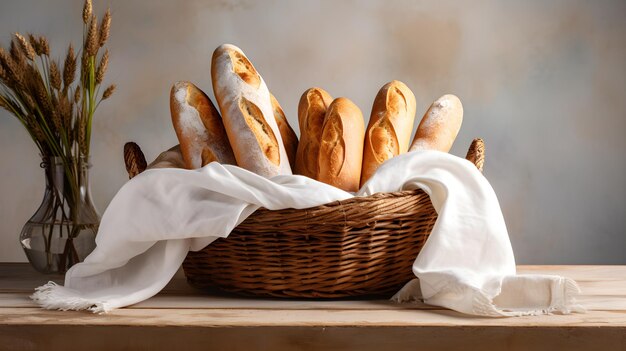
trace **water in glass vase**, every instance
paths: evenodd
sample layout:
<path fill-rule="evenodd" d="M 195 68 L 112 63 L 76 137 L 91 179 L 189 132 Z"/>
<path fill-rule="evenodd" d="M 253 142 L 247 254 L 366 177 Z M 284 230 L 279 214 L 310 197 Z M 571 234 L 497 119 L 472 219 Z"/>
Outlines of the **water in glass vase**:
<path fill-rule="evenodd" d="M 66 271 L 70 267 L 76 263 L 81 262 L 95 247 L 95 238 L 97 229 L 97 225 L 88 226 L 76 237 L 72 238 L 68 235 L 62 232 L 67 230 L 59 224 L 54 224 L 42 223 L 38 224 L 28 222 L 22 231 L 29 233 L 21 242 L 30 263 L 38 270 L 45 273 L 61 273 Z M 35 234 L 38 230 L 40 234 Z"/>

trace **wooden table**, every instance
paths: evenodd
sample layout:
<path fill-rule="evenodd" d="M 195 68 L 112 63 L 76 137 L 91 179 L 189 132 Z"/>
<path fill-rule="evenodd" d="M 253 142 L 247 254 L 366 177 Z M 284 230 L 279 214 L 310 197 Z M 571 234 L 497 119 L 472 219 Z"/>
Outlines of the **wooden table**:
<path fill-rule="evenodd" d="M 47 276 L 36 273 L 27 263 L 0 263 L 0 350 L 62 349 L 67 350 L 159 349 L 178 350 L 347 350 L 442 350 L 446 349 L 483 350 L 523 349 L 542 350 L 626 350 L 626 266 L 518 266 L 519 273 L 536 273 L 557 274 L 576 279 L 584 292 L 579 300 L 589 311 L 585 314 L 556 315 L 510 318 L 478 318 L 423 304 L 398 305 L 385 300 L 360 299 L 320 301 L 264 299 L 243 298 L 220 293 L 202 294 L 187 285 L 181 271 L 160 294 L 139 304 L 100 315 L 82 311 L 49 311 L 38 308 L 28 297 L 36 287 L 50 280 L 62 282 L 62 276 Z"/>

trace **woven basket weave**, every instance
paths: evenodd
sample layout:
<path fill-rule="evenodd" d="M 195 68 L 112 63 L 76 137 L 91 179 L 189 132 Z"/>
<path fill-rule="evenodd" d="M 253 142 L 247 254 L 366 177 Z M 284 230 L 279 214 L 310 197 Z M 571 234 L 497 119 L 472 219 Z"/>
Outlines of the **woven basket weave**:
<path fill-rule="evenodd" d="M 308 298 L 332 298 L 369 295 L 385 295 L 393 293 L 413 278 L 412 264 L 431 231 L 437 216 L 428 196 L 421 190 L 381 193 L 365 197 L 357 197 L 307 209 L 268 210 L 260 208 L 233 230 L 227 238 L 220 238 L 200 251 L 188 253 L 183 265 L 188 282 L 198 288 L 216 288 L 245 295 Z M 125 161 L 131 177 L 146 169 L 132 161 L 144 159 L 139 146 L 129 142 L 125 148 Z M 484 162 L 484 145 L 482 139 L 474 139 L 466 157 L 481 170 Z"/>

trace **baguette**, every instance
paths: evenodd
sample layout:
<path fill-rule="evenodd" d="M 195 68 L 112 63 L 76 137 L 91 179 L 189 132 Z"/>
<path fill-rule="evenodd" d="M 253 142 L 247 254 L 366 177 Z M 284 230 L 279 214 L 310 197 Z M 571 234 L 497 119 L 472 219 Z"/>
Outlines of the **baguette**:
<path fill-rule="evenodd" d="M 293 167 L 296 163 L 296 156 L 298 145 L 298 139 L 296 134 L 290 126 L 282 108 L 276 99 L 273 94 L 270 93 L 271 102 L 274 116 L 278 126 L 290 164 Z"/>
<path fill-rule="evenodd" d="M 362 164 L 364 129 L 364 123 L 362 113 L 356 105 L 346 98 L 336 98 L 328 108 L 323 126 L 318 158 L 319 172 L 317 180 L 334 186 L 347 191 L 354 192 L 358 191 Z"/>
<path fill-rule="evenodd" d="M 445 152 L 449 152 L 462 124 L 463 114 L 463 109 L 460 99 L 454 95 L 448 94 L 441 97 L 434 102 L 423 117 L 418 127 L 413 141 L 409 151 L 426 150 L 436 150 Z"/>
<path fill-rule="evenodd" d="M 148 164 L 146 169 L 167 168 L 186 168 L 183 158 L 181 150 L 180 144 L 174 146 L 167 150 L 159 154 L 155 160 Z"/>
<path fill-rule="evenodd" d="M 196 169 L 214 161 L 226 164 L 237 164 L 227 137 L 221 118 L 217 110 L 205 93 L 193 84 L 189 82 L 182 81 L 174 84 L 170 94 L 170 108 L 173 125 L 180 143 L 181 151 L 186 169 Z"/>
<path fill-rule="evenodd" d="M 273 115 L 270 93 L 263 79 L 242 51 L 234 45 L 225 44 L 218 47 L 213 53 L 211 69 L 213 89 L 222 115 L 226 132 L 231 144 L 237 164 L 241 167 L 265 177 L 270 177 L 280 174 L 292 174 L 283 141 L 276 120 Z"/>
<path fill-rule="evenodd" d="M 415 118 L 416 103 L 414 94 L 403 82 L 393 81 L 384 85 L 379 91 L 374 101 L 365 137 L 363 155 L 363 163 L 361 175 L 361 186 L 367 181 L 383 162 L 397 155 L 407 152 Z"/>
<path fill-rule="evenodd" d="M 300 141 L 297 150 L 296 163 L 294 169 L 294 173 L 317 179 L 319 171 L 318 158 L 323 126 L 327 110 L 333 99 L 326 91 L 320 88 L 310 88 L 304 92 L 300 99 L 298 107 L 298 119 L 300 131 Z"/>

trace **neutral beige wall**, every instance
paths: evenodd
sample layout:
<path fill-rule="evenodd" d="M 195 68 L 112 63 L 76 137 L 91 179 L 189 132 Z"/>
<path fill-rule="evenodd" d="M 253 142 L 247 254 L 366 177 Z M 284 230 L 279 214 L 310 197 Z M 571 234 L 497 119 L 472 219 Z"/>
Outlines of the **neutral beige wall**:
<path fill-rule="evenodd" d="M 119 88 L 113 98 L 99 108 L 94 128 L 92 190 L 101 213 L 127 178 L 122 160 L 122 145 L 132 139 L 140 144 L 149 159 L 177 142 L 169 120 L 168 97 L 170 85 L 177 80 L 191 80 L 211 94 L 208 62 L 213 49 L 223 42 L 235 43 L 247 53 L 287 112 L 290 122 L 295 126 L 297 100 L 306 87 L 322 86 L 335 96 L 348 96 L 368 115 L 376 91 L 391 78 L 405 81 L 415 92 L 420 112 L 443 93 L 454 93 L 462 99 L 465 109 L 464 125 L 452 152 L 463 157 L 472 137 L 484 137 L 487 147 L 486 175 L 499 195 L 518 263 L 626 263 L 626 56 L 626 2 L 622 1 L 294 1 L 95 1 L 97 10 L 110 3 L 113 13 L 109 82 L 116 82 Z M 36 151 L 18 122 L 5 112 L 0 112 L 0 261 L 26 261 L 17 239 L 21 226 L 35 210 L 42 196 L 43 180 Z M 5 46 L 12 31 L 44 33 L 52 40 L 54 54 L 61 56 L 68 39 L 79 40 L 81 1 L 21 1 L 0 2 L 0 42 Z"/>

